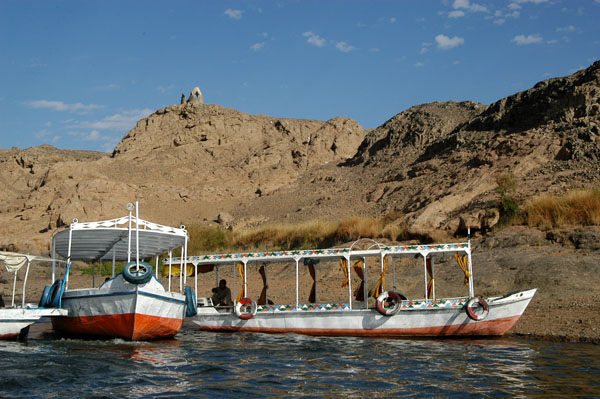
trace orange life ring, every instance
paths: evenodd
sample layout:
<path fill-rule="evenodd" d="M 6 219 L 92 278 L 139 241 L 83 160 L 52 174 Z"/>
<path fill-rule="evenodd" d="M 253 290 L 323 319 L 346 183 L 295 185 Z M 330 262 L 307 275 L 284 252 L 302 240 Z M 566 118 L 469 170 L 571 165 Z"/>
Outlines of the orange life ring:
<path fill-rule="evenodd" d="M 248 320 L 254 317 L 257 311 L 257 306 L 256 302 L 249 298 L 243 298 L 235 305 L 235 312 L 238 317 L 243 320 Z"/>
<path fill-rule="evenodd" d="M 376 303 L 376 308 L 379 313 L 385 316 L 390 316 L 396 314 L 400 310 L 402 301 L 407 299 L 404 295 L 390 291 L 384 291 L 378 296 Z"/>
<path fill-rule="evenodd" d="M 487 302 L 483 298 L 479 297 L 473 297 L 467 302 L 466 309 L 467 314 L 472 320 L 476 321 L 480 321 L 485 319 L 489 313 L 489 306 Z M 484 311 L 480 314 L 475 314 L 472 308 L 476 302 Z"/>

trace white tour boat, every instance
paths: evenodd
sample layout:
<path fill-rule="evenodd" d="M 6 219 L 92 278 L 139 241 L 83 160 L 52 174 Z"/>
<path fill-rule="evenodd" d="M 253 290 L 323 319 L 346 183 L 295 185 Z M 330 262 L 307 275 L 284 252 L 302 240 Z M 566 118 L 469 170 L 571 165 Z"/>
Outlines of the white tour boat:
<path fill-rule="evenodd" d="M 179 248 L 186 255 L 188 236 L 184 226 L 177 228 L 160 225 L 139 219 L 136 201 L 136 215 L 132 216 L 133 204 L 128 205 L 129 215 L 116 219 L 84 223 L 76 220 L 53 234 L 52 251 L 68 261 L 63 278 L 58 278 L 50 288 L 51 300 L 55 299 L 61 306 L 69 311 L 68 317 L 52 319 L 53 327 L 59 333 L 70 336 L 109 338 L 121 338 L 127 340 L 146 340 L 172 337 L 180 331 L 185 316 L 195 312 L 195 296 L 190 286 L 184 292 L 171 292 L 171 275 L 167 289 L 152 272 L 152 266 L 141 260 L 155 257 L 158 266 L 158 256 L 167 253 L 171 256 L 174 249 Z M 112 262 L 113 275 L 97 288 L 93 277 L 92 288 L 74 289 L 69 288 L 69 272 L 72 261 L 82 261 L 94 264 L 103 261 Z M 115 261 L 127 261 L 122 273 L 115 276 Z M 182 287 L 180 275 L 180 291 Z"/>
<path fill-rule="evenodd" d="M 311 250 L 276 251 L 213 255 L 189 256 L 185 263 L 199 270 L 213 264 L 218 270 L 224 266 L 235 266 L 233 291 L 241 291 L 231 308 L 214 307 L 210 298 L 198 298 L 198 312 L 191 320 L 205 331 L 227 332 L 296 333 L 310 335 L 387 337 L 418 336 L 501 336 L 511 329 L 522 315 L 537 289 L 521 291 L 485 298 L 474 296 L 470 241 L 461 243 L 422 245 L 384 245 L 376 243 L 367 249 L 342 248 Z M 393 272 L 395 285 L 395 259 L 401 257 L 422 258 L 424 274 L 424 298 L 410 300 L 399 292 L 385 291 L 385 280 Z M 442 298 L 436 297 L 435 272 L 435 260 L 445 255 L 454 256 L 463 272 L 468 295 L 462 297 Z M 337 302 L 318 302 L 314 294 L 317 282 L 318 262 L 340 261 L 344 279 L 345 300 Z M 287 261 L 289 273 L 293 273 L 295 264 L 295 302 L 291 283 L 286 289 L 292 303 L 275 304 L 266 299 L 267 285 L 266 266 Z M 247 276 L 252 267 L 260 268 L 264 286 L 259 299 L 248 297 Z M 308 268 L 313 279 L 309 303 L 299 302 L 299 289 L 306 293 L 307 285 L 299 286 L 299 275 Z M 376 275 L 380 278 L 374 289 L 370 306 L 366 263 L 376 264 Z M 358 301 L 353 298 L 351 274 L 353 270 L 361 280 L 357 292 L 362 300 Z M 173 259 L 173 263 L 182 264 L 181 259 Z"/>
<path fill-rule="evenodd" d="M 11 304 L 5 307 L 3 299 L 0 308 L 0 339 L 26 339 L 29 330 L 29 326 L 46 316 L 67 316 L 67 311 L 58 307 L 57 304 L 44 306 L 36 304 L 26 303 L 26 286 L 29 273 L 32 262 L 51 262 L 52 259 L 34 255 L 0 251 L 0 263 L 4 263 L 7 273 L 14 273 L 12 288 Z M 18 273 L 24 266 L 26 266 L 23 280 L 21 298 L 20 304 L 15 302 L 15 296 L 17 292 L 17 285 Z"/>

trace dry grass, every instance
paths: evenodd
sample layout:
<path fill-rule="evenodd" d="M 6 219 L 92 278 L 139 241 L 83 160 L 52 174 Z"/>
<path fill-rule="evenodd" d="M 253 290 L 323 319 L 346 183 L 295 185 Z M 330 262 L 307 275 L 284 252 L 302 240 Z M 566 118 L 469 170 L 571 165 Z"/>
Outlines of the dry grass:
<path fill-rule="evenodd" d="M 387 238 L 391 240 L 398 240 L 406 236 L 406 224 L 402 223 L 403 214 L 393 214 L 382 218 L 360 217 L 354 217 L 343 220 L 338 223 L 315 220 L 297 224 L 274 224 L 257 227 L 252 229 L 227 231 L 219 228 L 196 225 L 189 226 L 190 240 L 188 252 L 192 253 L 221 251 L 226 252 L 235 251 L 243 249 L 260 249 L 264 250 L 277 249 L 294 249 L 325 248 L 334 246 L 361 238 Z"/>
<path fill-rule="evenodd" d="M 535 197 L 527 202 L 523 208 L 521 217 L 524 224 L 542 229 L 547 229 L 571 225 L 581 225 L 585 226 L 594 225 L 600 225 L 600 189 L 594 189 L 592 190 L 573 190 L 561 196 L 549 195 Z"/>

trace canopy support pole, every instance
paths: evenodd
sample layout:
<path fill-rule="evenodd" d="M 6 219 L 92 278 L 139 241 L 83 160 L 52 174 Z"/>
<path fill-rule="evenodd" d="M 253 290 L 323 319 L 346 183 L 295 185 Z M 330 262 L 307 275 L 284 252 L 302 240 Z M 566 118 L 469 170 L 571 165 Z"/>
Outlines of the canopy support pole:
<path fill-rule="evenodd" d="M 427 254 L 422 254 L 424 263 L 424 281 L 425 293 L 424 298 L 427 299 L 428 299 L 427 290 L 428 283 L 427 278 L 428 273 L 427 272 Z"/>
<path fill-rule="evenodd" d="M 136 217 L 136 271 L 139 271 L 139 213 L 138 202 L 136 199 L 135 203 Z"/>
<path fill-rule="evenodd" d="M 350 260 L 350 256 L 345 256 L 347 268 L 348 282 L 349 305 L 350 310 L 351 309 L 353 308 L 352 303 L 352 286 L 351 279 L 352 281 L 351 275 Z"/>
<path fill-rule="evenodd" d="M 368 284 L 367 265 L 367 261 L 366 257 L 363 257 L 363 261 L 364 269 L 363 268 L 364 284 L 363 295 L 364 299 L 365 309 L 368 309 L 368 298 L 369 300 L 368 291 Z"/>
<path fill-rule="evenodd" d="M 14 272 L 13 286 L 12 293 L 12 297 L 11 306 L 14 307 L 15 301 L 15 293 L 16 287 L 17 275 L 17 271 Z"/>
<path fill-rule="evenodd" d="M 52 284 L 55 280 L 56 272 L 56 245 L 55 238 L 53 235 L 52 240 L 52 265 L 51 282 Z"/>
<path fill-rule="evenodd" d="M 111 277 L 113 278 L 115 277 L 116 259 L 116 252 L 114 247 L 113 246 L 112 255 L 112 268 Z"/>
<path fill-rule="evenodd" d="M 247 261 L 245 260 L 243 261 L 244 269 L 244 276 L 243 287 L 244 287 L 243 291 L 244 293 L 244 297 L 247 297 Z"/>
<path fill-rule="evenodd" d="M 397 292 L 396 281 L 396 276 L 395 261 L 395 257 L 391 256 L 392 263 L 393 279 L 393 291 L 396 292 Z"/>
<path fill-rule="evenodd" d="M 127 259 L 127 263 L 131 262 L 131 240 L 132 220 L 132 208 L 129 203 L 128 206 L 129 213 L 128 226 L 128 238 Z"/>
<path fill-rule="evenodd" d="M 168 284 L 168 291 L 171 292 L 171 288 L 172 272 L 172 250 L 169 250 L 169 265 Z"/>
<path fill-rule="evenodd" d="M 295 259 L 296 267 L 296 298 L 295 303 L 296 309 L 298 308 L 299 304 L 299 284 L 298 280 L 299 274 L 299 259 L 297 258 Z"/>
<path fill-rule="evenodd" d="M 30 261 L 28 257 L 27 261 L 27 265 L 24 279 L 23 283 L 22 298 L 22 307 L 24 310 L 25 306 L 25 302 L 26 286 L 30 264 Z M 16 277 L 16 272 L 15 275 Z"/>

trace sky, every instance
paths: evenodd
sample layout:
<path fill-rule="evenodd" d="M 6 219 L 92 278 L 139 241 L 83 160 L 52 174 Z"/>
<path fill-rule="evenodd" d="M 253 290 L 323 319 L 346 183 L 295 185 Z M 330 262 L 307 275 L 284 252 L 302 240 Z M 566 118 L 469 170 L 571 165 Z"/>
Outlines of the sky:
<path fill-rule="evenodd" d="M 205 103 L 216 104 L 251 114 L 324 120 L 340 116 L 352 118 L 368 129 L 378 127 L 397 114 L 415 105 L 437 101 L 472 101 L 488 104 L 534 86 L 538 81 L 572 74 L 600 59 L 600 0 L 293 0 L 279 1 L 143 0 L 0 0 L 0 149 L 25 148 L 46 144 L 60 148 L 110 152 L 137 122 L 161 108 L 179 103 L 182 92 L 187 97 L 196 85 L 202 90 Z"/>

